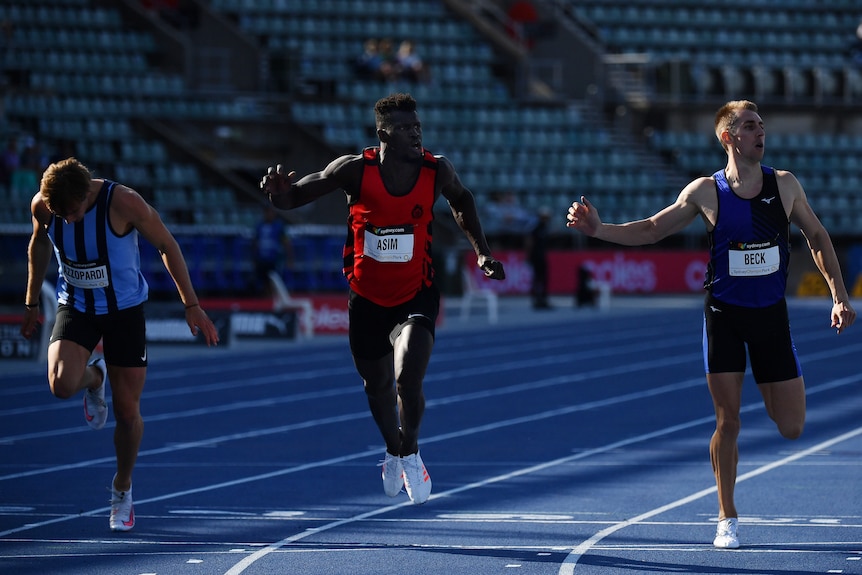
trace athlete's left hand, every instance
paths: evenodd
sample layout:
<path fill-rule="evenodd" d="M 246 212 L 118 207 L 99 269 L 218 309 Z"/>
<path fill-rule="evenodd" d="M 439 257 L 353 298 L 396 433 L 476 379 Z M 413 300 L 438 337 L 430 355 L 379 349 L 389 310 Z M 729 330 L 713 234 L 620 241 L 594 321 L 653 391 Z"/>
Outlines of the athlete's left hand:
<path fill-rule="evenodd" d="M 492 279 L 501 280 L 505 279 L 505 272 L 502 263 L 489 256 L 480 256 L 478 260 L 478 265 L 483 271 L 486 277 Z"/>
<path fill-rule="evenodd" d="M 185 308 L 186 320 L 192 334 L 196 336 L 201 332 L 208 347 L 209 346 L 218 345 L 219 341 L 219 337 L 217 329 L 204 310 L 198 305 Z"/>

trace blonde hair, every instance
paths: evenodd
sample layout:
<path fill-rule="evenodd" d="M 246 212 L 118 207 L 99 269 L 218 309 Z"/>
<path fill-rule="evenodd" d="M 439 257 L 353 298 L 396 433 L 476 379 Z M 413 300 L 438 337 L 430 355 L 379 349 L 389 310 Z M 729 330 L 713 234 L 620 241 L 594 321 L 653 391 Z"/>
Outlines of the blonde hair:
<path fill-rule="evenodd" d="M 756 104 L 748 100 L 736 100 L 725 103 L 716 113 L 714 122 L 715 134 L 724 149 L 724 144 L 721 140 L 721 134 L 726 131 L 730 131 L 742 111 L 747 110 L 757 112 L 758 108 Z"/>
<path fill-rule="evenodd" d="M 43 174 L 40 185 L 40 195 L 45 204 L 51 212 L 62 217 L 75 210 L 87 197 L 92 177 L 90 170 L 75 158 L 69 158 L 50 164 Z"/>

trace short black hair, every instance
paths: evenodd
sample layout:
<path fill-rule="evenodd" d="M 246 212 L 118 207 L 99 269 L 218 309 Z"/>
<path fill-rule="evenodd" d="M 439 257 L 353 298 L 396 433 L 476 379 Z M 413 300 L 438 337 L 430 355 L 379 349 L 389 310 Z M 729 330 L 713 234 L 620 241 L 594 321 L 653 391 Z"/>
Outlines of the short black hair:
<path fill-rule="evenodd" d="M 394 93 L 377 101 L 374 107 L 376 125 L 380 127 L 387 124 L 388 117 L 393 111 L 415 112 L 417 105 L 416 100 L 408 93 Z"/>

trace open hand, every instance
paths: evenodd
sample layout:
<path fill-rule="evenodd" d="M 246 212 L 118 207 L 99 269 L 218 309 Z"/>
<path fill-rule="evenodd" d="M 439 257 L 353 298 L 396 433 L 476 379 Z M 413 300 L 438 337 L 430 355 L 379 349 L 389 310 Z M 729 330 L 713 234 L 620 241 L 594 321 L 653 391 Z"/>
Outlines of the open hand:
<path fill-rule="evenodd" d="M 601 224 L 601 220 L 595 207 L 582 195 L 579 201 L 574 202 L 568 210 L 566 227 L 573 228 L 589 236 L 594 236 Z"/>
<path fill-rule="evenodd" d="M 266 174 L 262 178 L 260 184 L 261 189 L 270 199 L 279 197 L 285 194 L 290 190 L 295 172 L 291 171 L 286 174 L 283 165 L 279 164 L 274 168 L 269 166 Z"/>

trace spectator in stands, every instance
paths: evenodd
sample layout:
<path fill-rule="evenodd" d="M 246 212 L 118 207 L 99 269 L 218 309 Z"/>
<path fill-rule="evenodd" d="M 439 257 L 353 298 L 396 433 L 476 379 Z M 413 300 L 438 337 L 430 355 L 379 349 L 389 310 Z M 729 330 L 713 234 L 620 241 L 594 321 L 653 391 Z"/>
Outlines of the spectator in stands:
<path fill-rule="evenodd" d="M 185 319 L 193 335 L 201 332 L 208 345 L 218 344 L 217 330 L 199 304 L 180 247 L 155 210 L 134 190 L 112 181 L 92 178 L 90 171 L 74 157 L 50 165 L 43 174 L 39 191 L 31 200 L 33 230 L 28 249 L 28 279 L 24 303 L 25 311 L 20 332 L 26 338 L 31 338 L 40 319 L 40 296 L 53 246 L 61 270 L 56 289 L 59 306 L 48 350 L 48 380 L 52 394 L 65 400 L 84 390 L 84 416 L 91 428 L 99 429 L 107 423 L 106 384 L 110 378 L 115 425 L 116 471 L 111 484 L 110 529 L 128 532 L 135 524 L 132 497 L 132 474 L 143 433 L 140 400 L 146 378 L 147 354 L 144 308 L 149 289 L 141 272 L 138 250 L 138 233 L 157 248 L 185 306 Z M 101 338 L 105 357 L 91 357 Z"/>
<path fill-rule="evenodd" d="M 543 207 L 537 211 L 537 216 L 530 232 L 526 237 L 526 251 L 527 261 L 532 269 L 533 275 L 531 285 L 532 304 L 534 309 L 542 310 L 551 308 L 548 298 L 549 270 L 548 257 L 549 231 L 548 225 L 551 213 L 549 208 Z"/>
<path fill-rule="evenodd" d="M 505 277 L 503 265 L 492 257 L 478 217 L 473 194 L 464 186 L 450 161 L 442 156 L 436 156 L 422 147 L 422 129 L 413 96 L 397 93 L 378 100 L 374 108 L 379 147 L 368 148 L 359 154 L 340 156 L 323 169 L 291 183 L 296 173 L 286 171 L 281 165 L 269 168 L 260 186 L 277 209 L 294 209 L 338 190 L 345 191 L 348 205 L 348 237 L 344 251 L 344 271 L 349 283 L 349 341 L 355 365 L 364 385 L 370 409 L 387 447 L 382 472 L 385 493 L 394 498 L 404 486 L 412 503 L 423 504 L 431 494 L 431 481 L 419 453 L 418 436 L 425 403 L 422 384 L 432 351 L 440 296 L 434 278 L 431 227 L 435 202 L 442 195 L 448 202 L 456 222 L 476 252 L 477 264 L 489 278 L 501 280 Z"/>
<path fill-rule="evenodd" d="M 387 39 L 378 40 L 374 38 L 368 38 L 363 45 L 363 51 L 356 59 L 353 67 L 358 78 L 383 82 L 395 81 L 398 74 L 395 55 L 393 51 L 391 40 Z"/>
<path fill-rule="evenodd" d="M 410 40 L 404 40 L 401 43 L 396 54 L 397 72 L 399 77 L 410 82 L 425 82 L 429 79 L 426 68 L 422 59 L 416 54 L 414 43 Z"/>
<path fill-rule="evenodd" d="M 258 291 L 268 296 L 272 294 L 269 276 L 270 272 L 275 271 L 280 272 L 284 264 L 292 267 L 293 259 L 292 245 L 284 221 L 273 207 L 269 206 L 264 209 L 263 219 L 255 226 L 254 253 L 255 269 Z"/>
<path fill-rule="evenodd" d="M 503 192 L 492 192 L 490 200 L 484 207 L 489 224 L 485 226 L 495 234 L 503 236 L 514 236 L 520 246 L 523 235 L 529 232 L 534 221 L 534 215 L 522 206 L 516 193 L 510 189 Z"/>
<path fill-rule="evenodd" d="M 18 141 L 16 137 L 10 137 L 7 141 L 7 145 L 2 155 L 2 161 L 0 161 L 0 178 L 2 178 L 2 184 L 7 187 L 11 186 L 13 173 L 20 167 L 21 160 L 18 145 Z"/>
<path fill-rule="evenodd" d="M 10 187 L 13 196 L 21 198 L 30 198 L 34 192 L 38 189 L 39 175 L 46 165 L 46 159 L 42 153 L 40 144 L 32 137 L 25 138 L 25 146 L 19 157 L 18 166 L 12 173 Z"/>
<path fill-rule="evenodd" d="M 761 166 L 766 142 L 763 122 L 753 101 L 730 101 L 719 109 L 714 120 L 715 134 L 727 154 L 727 166 L 708 177 L 697 178 L 683 189 L 674 203 L 646 219 L 619 224 L 603 224 L 595 207 L 583 196 L 568 209 L 568 225 L 594 238 L 630 246 L 654 243 L 683 229 L 700 216 L 707 227 L 711 252 L 705 284 L 707 291 L 704 308 L 704 353 L 706 377 L 716 413 L 716 428 L 710 443 L 710 453 L 718 491 L 719 521 L 714 546 L 721 548 L 738 548 L 737 515 L 733 494 L 737 475 L 739 420 L 747 345 L 752 371 L 767 410 L 782 436 L 792 440 L 801 436 L 805 418 L 805 388 L 796 350 L 792 340 L 785 297 L 790 251 L 790 222 L 800 227 L 816 264 L 832 294 L 831 325 L 840 334 L 854 323 L 856 318 L 830 236 L 810 206 L 802 186 L 791 172 Z"/>
<path fill-rule="evenodd" d="M 374 38 L 367 38 L 363 44 L 363 51 L 356 59 L 354 63 L 354 68 L 357 78 L 371 80 L 379 80 L 381 71 L 382 59 L 378 49 L 378 40 Z"/>
<path fill-rule="evenodd" d="M 398 75 L 396 54 L 393 42 L 390 38 L 382 38 L 378 44 L 378 49 L 381 61 L 379 73 L 379 79 L 386 82 L 392 82 L 398 80 Z"/>
<path fill-rule="evenodd" d="M 507 27 L 507 31 L 511 37 L 529 50 L 533 48 L 537 39 L 550 37 L 555 31 L 553 21 L 541 19 L 535 4 L 529 0 L 514 0 L 508 8 L 507 15 L 509 19 Z"/>
<path fill-rule="evenodd" d="M 575 296 L 577 307 L 594 306 L 599 295 L 595 279 L 591 270 L 585 265 L 581 265 L 577 270 L 578 279 Z"/>

